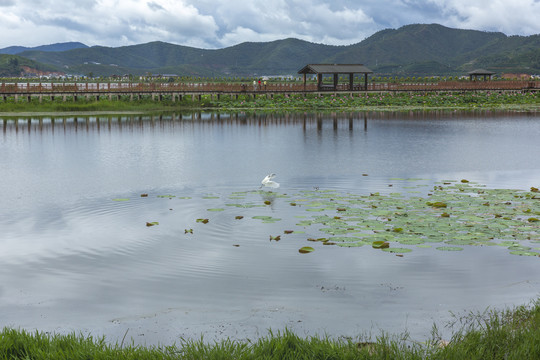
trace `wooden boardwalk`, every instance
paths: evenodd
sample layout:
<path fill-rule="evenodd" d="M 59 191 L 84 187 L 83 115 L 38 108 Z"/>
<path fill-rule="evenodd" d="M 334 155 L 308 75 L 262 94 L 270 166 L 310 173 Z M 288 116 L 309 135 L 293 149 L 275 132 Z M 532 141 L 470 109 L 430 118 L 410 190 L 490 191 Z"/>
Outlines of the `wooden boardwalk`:
<path fill-rule="evenodd" d="M 341 84 L 326 90 L 318 90 L 316 84 L 272 83 L 265 85 L 259 85 L 232 83 L 135 83 L 119 82 L 97 83 L 0 83 L 0 100 L 7 101 L 12 98 L 16 101 L 23 99 L 30 101 L 37 97 L 41 101 L 43 97 L 69 99 L 76 101 L 80 98 L 93 99 L 107 98 L 114 100 L 127 97 L 131 100 L 138 100 L 143 98 L 150 97 L 154 100 L 163 100 L 165 96 L 174 101 L 182 100 L 186 95 L 193 100 L 201 100 L 203 95 L 209 95 L 212 100 L 225 96 L 238 98 L 242 94 L 254 97 L 264 95 L 270 98 L 276 94 L 330 94 L 374 92 L 439 92 L 488 91 L 540 91 L 540 81 L 519 80 L 511 81 L 503 80 L 499 81 L 449 81 L 418 83 L 369 83 L 366 88 L 362 86 L 349 90 L 349 84 Z"/>

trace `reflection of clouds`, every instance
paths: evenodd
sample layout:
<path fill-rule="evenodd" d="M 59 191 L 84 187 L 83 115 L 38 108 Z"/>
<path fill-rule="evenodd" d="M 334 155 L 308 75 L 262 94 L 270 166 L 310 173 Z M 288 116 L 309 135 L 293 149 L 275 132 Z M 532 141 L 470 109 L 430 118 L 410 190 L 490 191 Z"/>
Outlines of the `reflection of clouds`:
<path fill-rule="evenodd" d="M 39 261 L 45 258 L 54 258 L 76 254 L 90 254 L 116 252 L 125 247 L 134 247 L 140 237 L 140 216 L 127 216 L 128 213 L 122 213 L 118 208 L 126 207 L 126 203 L 134 204 L 132 211 L 137 208 L 136 201 L 126 202 L 115 202 L 110 199 L 88 201 L 85 205 L 77 204 L 65 204 L 66 208 L 61 209 L 58 205 L 37 207 L 10 221 L 9 226 L 4 226 L 5 230 L 0 241 L 3 245 L 3 250 L 0 255 L 6 263 L 22 263 Z"/>
<path fill-rule="evenodd" d="M 390 331 L 415 330 L 416 334 L 429 335 L 433 319 L 445 318 L 449 311 L 524 303 L 536 295 L 537 258 L 512 256 L 502 247 L 466 247 L 459 254 L 419 248 L 401 258 L 366 246 L 348 249 L 305 242 L 307 238 L 319 234 L 317 225 L 303 234 L 283 234 L 284 229 L 298 229 L 296 215 L 312 217 L 301 204 L 290 206 L 294 189 L 330 188 L 356 194 L 407 192 L 406 186 L 431 185 L 408 190 L 428 191 L 435 180 L 465 178 L 486 183 L 489 187 L 536 187 L 540 166 L 536 158 L 516 165 L 514 156 L 499 156 L 499 146 L 482 136 L 483 131 L 505 121 L 425 120 L 409 118 L 369 118 L 369 131 L 364 132 L 362 115 L 357 117 L 351 132 L 348 116 L 339 117 L 336 130 L 332 118 L 324 118 L 319 132 L 316 116 L 308 119 L 304 130 L 304 116 L 223 117 L 219 120 L 209 117 L 181 120 L 112 120 L 110 129 L 105 121 L 98 132 L 95 119 L 74 131 L 55 125 L 55 131 L 6 132 L 0 146 L 10 156 L 0 157 L 0 167 L 11 170 L 0 177 L 3 198 L 0 207 L 0 274 L 2 313 L 15 315 L 12 320 L 34 327 L 37 322 L 45 326 L 115 332 L 108 320 L 126 316 L 136 320 L 131 325 L 145 329 L 163 321 L 168 325 L 155 329 L 157 342 L 176 328 L 179 318 L 204 329 L 202 312 L 214 314 L 226 324 L 230 309 L 235 309 L 235 324 L 279 327 L 292 319 L 301 332 L 326 331 L 355 335 L 374 326 Z M 470 170 L 485 154 L 476 154 L 472 163 L 465 157 L 439 164 L 441 157 L 453 158 L 457 153 L 436 145 L 441 142 L 459 148 L 461 143 L 479 139 L 504 172 L 490 166 Z M 534 148 L 538 123 L 516 117 L 512 119 L 514 141 Z M 292 196 L 282 199 L 277 192 L 258 192 L 261 175 L 269 168 L 276 170 L 286 185 L 278 193 Z M 272 205 L 250 208 L 226 206 L 227 202 L 263 204 L 267 199 Z M 251 218 L 256 215 L 267 215 L 283 219 L 270 225 Z M 299 247 L 312 244 L 316 251 L 306 255 L 298 254 Z M 245 200 L 227 198 L 234 191 L 246 192 Z M 391 180 L 395 177 L 429 178 L 416 181 Z M 268 242 L 268 235 L 282 235 L 279 242 Z M 161 224 L 147 229 L 145 221 L 157 221 Z M 219 199 L 202 199 L 202 194 L 216 194 Z M 209 224 L 196 223 L 197 218 L 210 218 Z M 155 197 L 164 194 L 177 195 L 172 199 Z M 168 320 L 164 314 L 170 309 L 175 316 Z M 219 208 L 225 211 L 208 213 L 207 208 Z M 131 198 L 125 202 L 114 202 L 112 198 Z M 143 315 L 155 313 L 155 317 L 146 321 Z M 184 234 L 186 228 L 194 228 L 194 234 Z M 140 192 L 150 193 L 149 198 L 140 198 Z M 182 319 L 187 309 L 195 309 Z M 321 291 L 323 287 L 340 291 Z M 500 130 L 490 129 L 489 136 Z"/>

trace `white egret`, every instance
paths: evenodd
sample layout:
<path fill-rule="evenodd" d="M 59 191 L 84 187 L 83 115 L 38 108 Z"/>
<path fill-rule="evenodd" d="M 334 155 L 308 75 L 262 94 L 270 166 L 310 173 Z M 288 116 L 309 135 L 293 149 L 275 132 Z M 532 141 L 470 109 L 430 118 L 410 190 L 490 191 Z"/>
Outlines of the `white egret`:
<path fill-rule="evenodd" d="M 275 188 L 279 188 L 280 184 L 272 180 L 276 175 L 274 173 L 267 175 L 261 182 L 261 189 L 263 186 L 268 187 Z"/>

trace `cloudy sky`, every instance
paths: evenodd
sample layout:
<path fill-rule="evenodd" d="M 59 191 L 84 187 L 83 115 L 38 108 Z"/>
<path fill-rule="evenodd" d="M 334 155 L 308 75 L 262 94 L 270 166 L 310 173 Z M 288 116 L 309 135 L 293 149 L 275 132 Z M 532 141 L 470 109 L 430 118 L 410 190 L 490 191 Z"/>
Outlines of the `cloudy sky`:
<path fill-rule="evenodd" d="M 15 45 L 32 46 L 71 41 L 79 41 L 88 45 L 119 46 L 137 44 L 158 40 L 183 45 L 205 48 L 221 48 L 247 41 L 268 41 L 292 37 L 318 43 L 341 45 L 357 43 L 379 30 L 415 23 L 438 23 L 449 27 L 490 31 L 501 31 L 508 35 L 528 35 L 540 33 L 540 0 L 291 0 L 0 0 L 0 48 Z"/>

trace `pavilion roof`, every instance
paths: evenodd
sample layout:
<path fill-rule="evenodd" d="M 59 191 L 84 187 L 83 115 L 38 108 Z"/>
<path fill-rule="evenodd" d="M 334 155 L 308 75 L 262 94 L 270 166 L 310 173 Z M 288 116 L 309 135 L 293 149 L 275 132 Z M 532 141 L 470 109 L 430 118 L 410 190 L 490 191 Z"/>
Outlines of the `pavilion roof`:
<path fill-rule="evenodd" d="M 360 73 L 367 74 L 374 72 L 362 64 L 308 64 L 298 71 L 298 74 L 343 74 Z"/>

